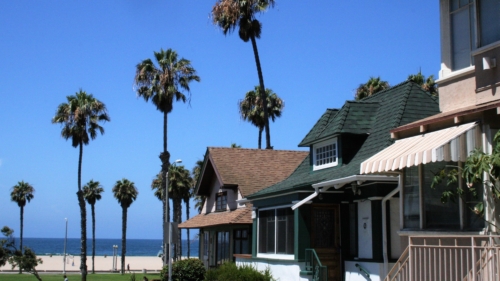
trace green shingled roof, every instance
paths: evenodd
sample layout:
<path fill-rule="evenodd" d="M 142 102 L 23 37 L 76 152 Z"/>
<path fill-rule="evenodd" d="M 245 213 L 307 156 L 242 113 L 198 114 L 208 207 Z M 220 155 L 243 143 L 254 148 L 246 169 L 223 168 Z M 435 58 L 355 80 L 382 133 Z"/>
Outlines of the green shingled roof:
<path fill-rule="evenodd" d="M 380 102 L 365 102 L 347 101 L 343 107 L 339 110 L 328 109 L 302 141 L 299 145 L 299 147 L 306 147 L 323 139 L 331 137 L 342 133 L 363 134 L 369 133 L 372 128 L 372 124 L 375 119 L 376 113 L 379 107 Z"/>
<path fill-rule="evenodd" d="M 395 142 L 390 137 L 390 130 L 432 115 L 439 113 L 439 107 L 438 100 L 413 82 L 407 81 L 359 101 L 347 101 L 340 110 L 328 109 L 298 146 L 309 146 L 322 140 L 344 133 L 360 134 L 369 135 L 357 153 L 349 163 L 345 165 L 313 171 L 310 165 L 310 155 L 302 162 L 288 178 L 249 196 L 248 199 L 253 199 L 292 190 L 310 188 L 312 184 L 329 180 L 338 179 L 359 174 L 361 162 L 367 159 Z"/>

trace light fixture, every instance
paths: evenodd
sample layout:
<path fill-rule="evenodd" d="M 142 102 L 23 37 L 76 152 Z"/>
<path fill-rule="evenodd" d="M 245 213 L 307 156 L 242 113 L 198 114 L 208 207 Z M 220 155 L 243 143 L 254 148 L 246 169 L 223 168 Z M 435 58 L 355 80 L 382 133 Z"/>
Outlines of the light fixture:
<path fill-rule="evenodd" d="M 491 69 L 496 67 L 496 58 L 487 57 L 483 57 L 482 60 L 483 66 L 483 70 L 486 70 Z"/>
<path fill-rule="evenodd" d="M 360 195 L 361 193 L 361 191 L 358 186 L 356 182 L 353 182 L 351 185 L 352 190 L 354 195 Z"/>

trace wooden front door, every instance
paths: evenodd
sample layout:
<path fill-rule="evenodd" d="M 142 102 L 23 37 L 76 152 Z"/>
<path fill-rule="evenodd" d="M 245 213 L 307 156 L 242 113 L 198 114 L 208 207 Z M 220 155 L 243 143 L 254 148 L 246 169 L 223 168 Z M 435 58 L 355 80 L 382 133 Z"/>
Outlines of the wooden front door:
<path fill-rule="evenodd" d="M 322 264 L 328 267 L 328 281 L 338 281 L 342 280 L 341 275 L 340 244 L 340 209 L 338 204 L 332 205 L 312 205 L 312 218 L 311 222 L 312 226 L 311 245 L 315 250 Z"/>

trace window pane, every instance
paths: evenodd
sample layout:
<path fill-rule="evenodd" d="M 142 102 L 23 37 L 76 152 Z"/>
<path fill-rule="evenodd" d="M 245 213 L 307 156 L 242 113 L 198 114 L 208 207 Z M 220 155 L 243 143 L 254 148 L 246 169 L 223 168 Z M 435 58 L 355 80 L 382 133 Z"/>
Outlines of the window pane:
<path fill-rule="evenodd" d="M 268 242 L 267 240 L 269 231 L 272 231 L 274 235 L 274 224 L 273 222 L 273 226 L 272 230 L 268 228 L 268 220 L 271 216 L 274 220 L 274 210 L 267 210 L 265 211 L 259 211 L 259 219 L 258 240 L 258 252 L 261 253 L 266 253 L 268 252 L 267 248 Z M 273 247 L 273 251 L 274 253 L 274 249 Z"/>
<path fill-rule="evenodd" d="M 456 11 L 454 10 L 458 9 L 458 0 L 450 0 L 450 11 Z"/>
<path fill-rule="evenodd" d="M 471 65 L 471 38 L 469 16 L 469 9 L 465 8 L 455 13 L 451 14 L 451 25 L 452 47 L 452 70 L 456 70 L 461 69 L 467 67 Z"/>
<path fill-rule="evenodd" d="M 404 196 L 403 200 L 404 208 L 404 228 L 420 228 L 420 221 L 419 198 L 419 188 L 418 167 L 412 167 L 404 169 L 404 188 L 403 192 Z"/>
<path fill-rule="evenodd" d="M 482 202 L 483 194 L 483 185 L 479 183 L 472 185 L 476 192 L 476 196 L 473 195 L 471 191 L 466 193 L 465 215 L 464 213 L 465 219 L 465 230 L 479 230 L 485 227 L 485 222 L 481 216 L 476 214 L 472 211 L 478 203 Z M 468 189 L 466 186 L 463 188 Z"/>
<path fill-rule="evenodd" d="M 480 33 L 481 46 L 484 46 L 500 40 L 500 0 L 483 0 L 479 1 L 480 23 L 480 27 L 481 35 Z"/>
<path fill-rule="evenodd" d="M 457 166 L 457 163 L 447 162 L 437 162 L 423 165 L 424 173 L 424 180 L 423 191 L 425 219 L 425 228 L 436 229 L 444 228 L 449 229 L 451 228 L 460 229 L 460 215 L 458 199 L 453 202 L 449 199 L 447 203 L 441 203 L 441 196 L 443 191 L 450 189 L 456 190 L 456 186 L 447 186 L 447 182 L 444 181 L 434 188 L 431 188 L 432 179 L 436 173 L 447 165 L 453 166 Z"/>
<path fill-rule="evenodd" d="M 468 4 L 469 2 L 469 0 L 459 0 L 460 4 L 460 7 L 462 7 Z"/>
<path fill-rule="evenodd" d="M 267 220 L 267 239 L 266 252 L 269 253 L 275 253 L 275 214 L 274 210 L 267 211 L 272 213 L 273 214 L 269 216 Z"/>

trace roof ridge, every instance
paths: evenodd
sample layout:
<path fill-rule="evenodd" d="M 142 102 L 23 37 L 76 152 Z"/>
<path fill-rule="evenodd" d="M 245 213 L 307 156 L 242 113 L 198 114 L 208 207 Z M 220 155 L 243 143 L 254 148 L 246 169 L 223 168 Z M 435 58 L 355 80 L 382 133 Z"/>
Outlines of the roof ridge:
<path fill-rule="evenodd" d="M 223 147 L 210 147 L 210 146 L 206 148 L 209 149 L 221 149 L 228 150 L 232 149 L 236 150 L 240 150 L 259 151 L 267 151 L 284 152 L 307 152 L 309 151 L 301 150 L 282 149 L 267 149 L 249 148 L 241 148 Z"/>

